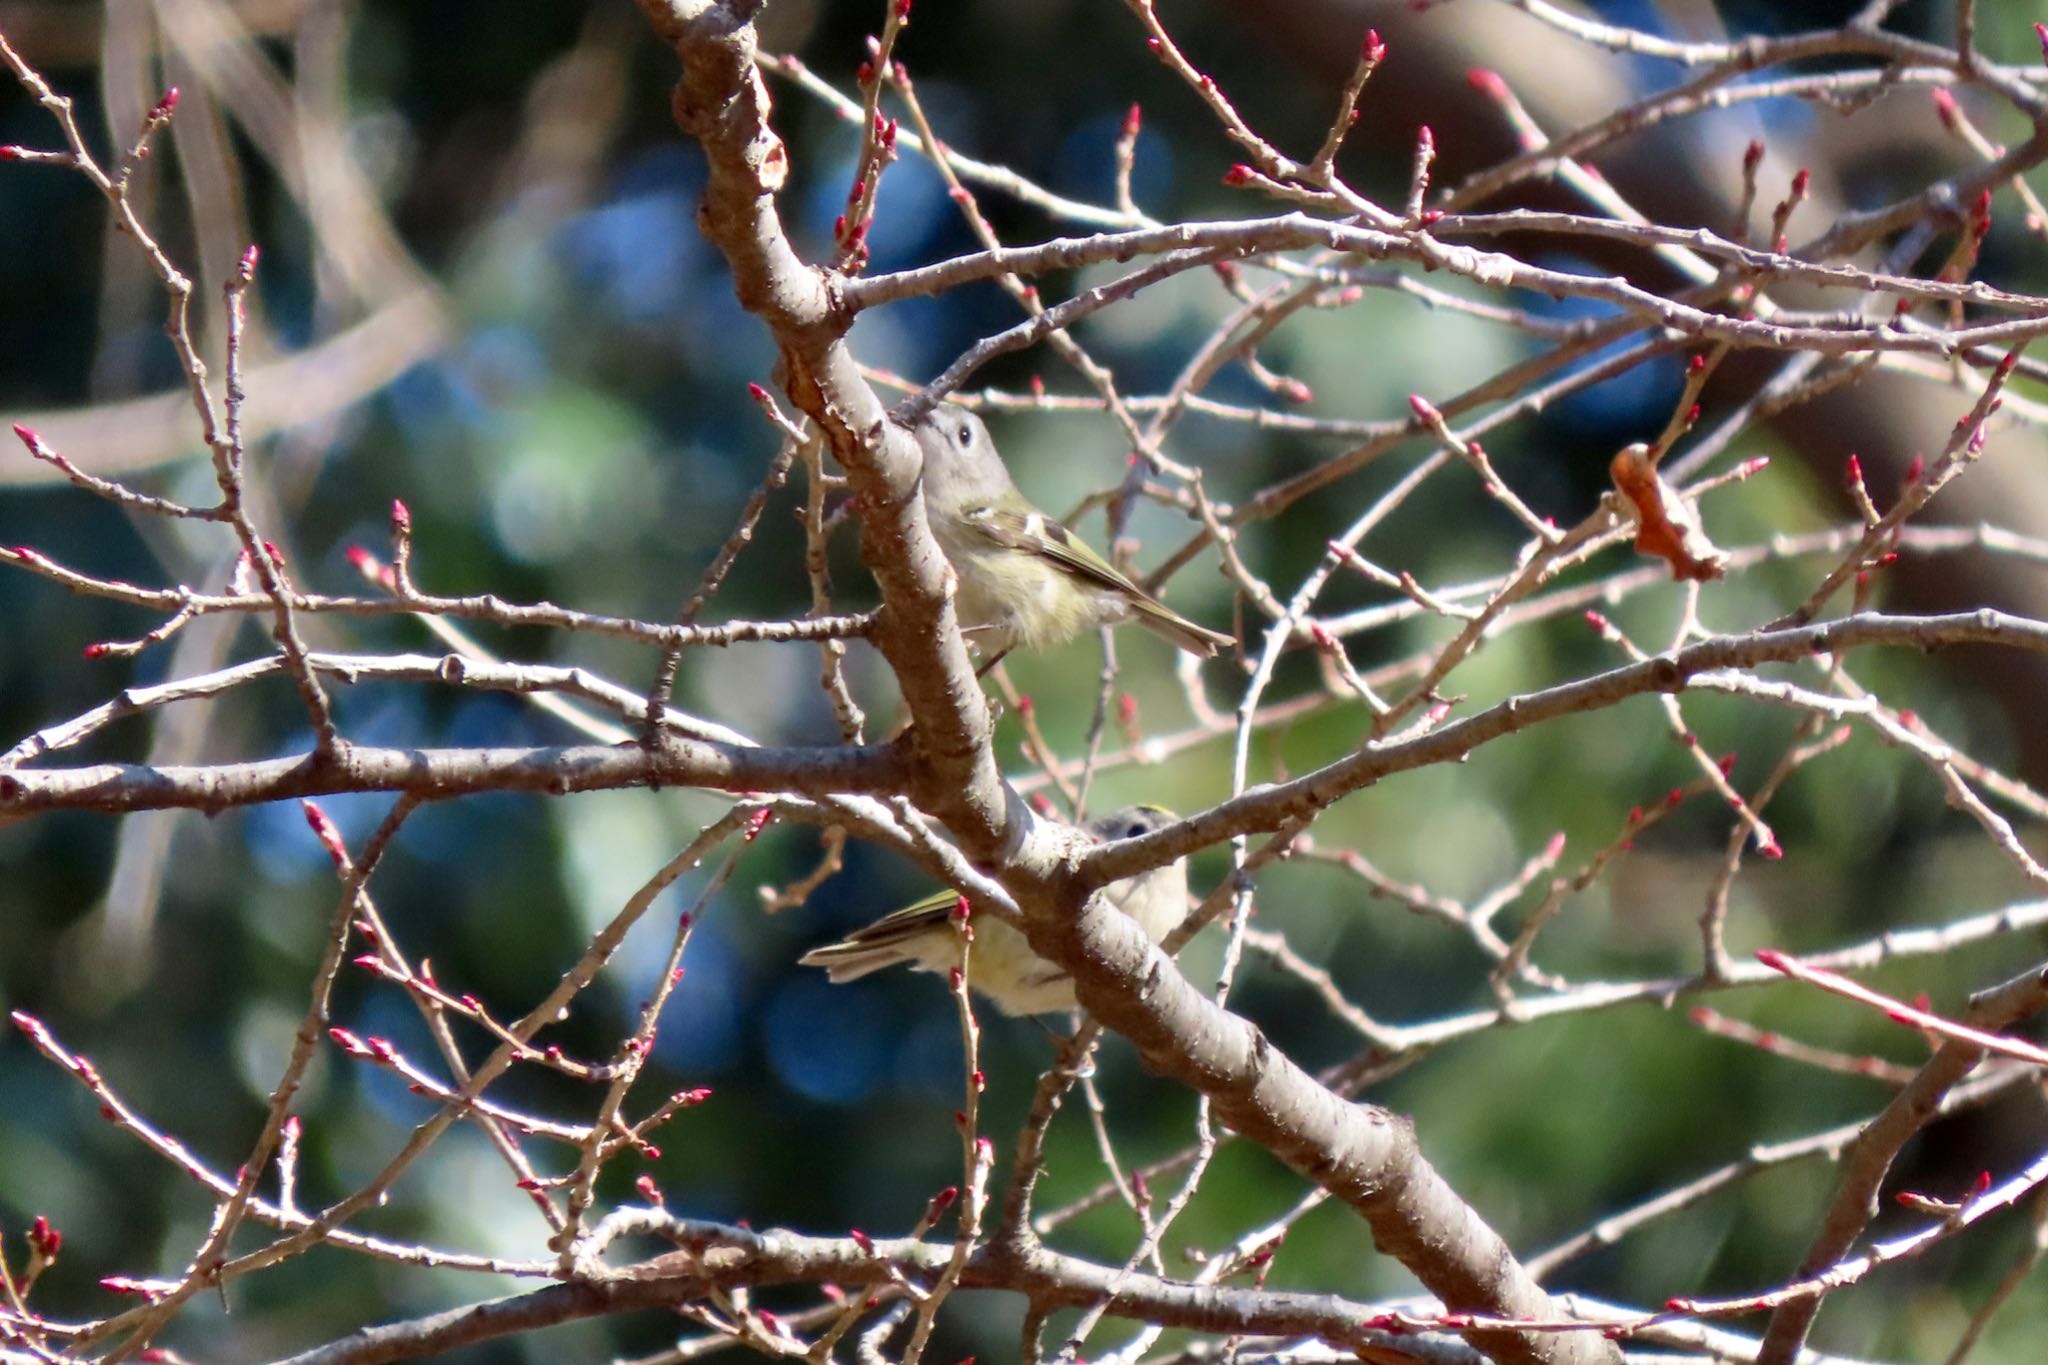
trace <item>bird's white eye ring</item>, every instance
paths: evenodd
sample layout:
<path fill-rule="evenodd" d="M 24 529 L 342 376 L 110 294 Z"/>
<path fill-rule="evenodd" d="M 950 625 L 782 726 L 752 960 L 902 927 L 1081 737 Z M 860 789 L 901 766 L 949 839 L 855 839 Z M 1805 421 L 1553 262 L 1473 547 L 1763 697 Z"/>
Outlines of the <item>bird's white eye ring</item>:
<path fill-rule="evenodd" d="M 957 430 L 958 443 L 963 449 L 970 448 L 973 443 L 973 430 L 971 424 L 963 421 Z"/>

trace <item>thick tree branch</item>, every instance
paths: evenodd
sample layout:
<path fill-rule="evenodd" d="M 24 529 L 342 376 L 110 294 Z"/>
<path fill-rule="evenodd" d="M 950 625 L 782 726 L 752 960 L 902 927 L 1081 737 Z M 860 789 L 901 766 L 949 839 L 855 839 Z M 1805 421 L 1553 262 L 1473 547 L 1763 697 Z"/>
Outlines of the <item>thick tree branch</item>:
<path fill-rule="evenodd" d="M 1374 256 L 1419 256 L 1401 236 L 1328 221 L 1308 214 L 1295 213 L 1244 220 L 1178 224 L 986 250 L 895 272 L 846 282 L 841 291 L 846 307 L 862 309 L 910 297 L 934 295 L 963 284 L 1011 273 L 1034 275 L 1169 253 L 1214 249 L 1238 256 L 1316 246 Z M 2038 317 L 2042 300 L 1975 281 L 1953 282 L 1875 272 L 1848 265 L 1827 264 L 1735 243 L 1706 228 L 1675 228 L 1566 213 L 1510 210 L 1443 218 L 1430 227 L 1437 238 L 1535 232 L 1582 235 L 1637 244 L 1681 246 L 1761 275 L 1869 292 L 1882 291 L 1921 300 L 1980 303 Z"/>
<path fill-rule="evenodd" d="M 284 1365 L 370 1365 L 440 1352 L 566 1321 L 639 1309 L 680 1306 L 721 1288 L 816 1282 L 883 1290 L 907 1281 L 924 1287 L 938 1278 L 953 1257 L 951 1245 L 907 1238 L 870 1240 L 865 1247 L 849 1238 L 816 1237 L 778 1229 L 761 1232 L 670 1216 L 654 1210 L 625 1210 L 606 1221 L 605 1232 L 654 1235 L 687 1247 L 615 1270 L 594 1267 L 593 1277 L 404 1322 L 373 1327 L 290 1358 Z M 1111 1268 L 1042 1248 L 1019 1252 L 986 1246 L 967 1258 L 962 1287 L 1015 1291 L 1046 1308 L 1072 1308 L 1107 1300 L 1111 1313 L 1137 1320 L 1216 1334 L 1307 1337 L 1354 1348 L 1415 1341 L 1413 1336 L 1371 1328 L 1378 1309 L 1340 1296 L 1187 1283 L 1144 1273 L 1121 1275 Z"/>
<path fill-rule="evenodd" d="M 0 820 L 41 811 L 66 809 L 111 812 L 188 807 L 214 813 L 237 806 L 346 792 L 393 792 L 435 800 L 483 792 L 523 791 L 558 795 L 626 787 L 693 786 L 736 792 L 783 790 L 819 795 L 898 791 L 910 767 L 896 746 L 756 748 L 712 744 L 669 735 L 655 754 L 634 746 L 585 745 L 490 749 L 390 749 L 355 746 L 327 761 L 310 754 L 246 762 L 172 767 L 114 764 L 0 772 Z"/>
<path fill-rule="evenodd" d="M 787 238 L 774 199 L 787 178 L 787 151 L 769 124 L 770 100 L 756 61 L 753 0 L 639 0 L 656 33 L 674 48 L 684 68 L 672 104 L 678 125 L 702 144 L 710 166 L 699 226 L 727 258 L 740 302 L 765 323 L 781 352 L 784 383 L 796 405 L 818 423 L 856 494 L 862 529 L 861 548 L 885 604 L 872 638 L 894 670 L 914 723 L 910 738 L 919 759 L 908 786 L 921 804 L 941 817 L 972 857 L 988 859 L 1005 850 L 1012 817 L 992 750 L 988 712 L 952 613 L 950 572 L 923 519 L 919 455 L 909 432 L 887 421 L 882 403 L 862 376 L 842 338 L 853 316 L 838 298 L 839 277 L 802 261 Z"/>
<path fill-rule="evenodd" d="M 1998 644 L 2036 652 L 2048 651 L 2048 623 L 1991 610 L 1923 617 L 1862 614 L 1814 626 L 1711 638 L 1688 648 L 1506 700 L 1485 711 L 1411 738 L 1368 747 L 1289 782 L 1255 787 L 1200 814 L 1142 837 L 1100 845 L 1084 854 L 1080 875 L 1086 886 L 1100 886 L 1242 834 L 1275 831 L 1284 824 L 1309 817 L 1343 797 L 1396 773 L 1461 758 L 1487 742 L 1562 716 L 1610 706 L 1632 696 L 1683 691 L 1698 673 L 1798 660 L 1865 646 L 1901 646 L 1927 650 L 1962 644 Z"/>
<path fill-rule="evenodd" d="M 1268 1149 L 1297 1171 L 1341 1199 L 1364 1218 L 1379 1250 L 1397 1259 L 1453 1312 L 1475 1312 L 1497 1317 L 1555 1322 L 1563 1313 L 1475 1209 L 1464 1203 L 1421 1154 L 1411 1122 L 1387 1109 L 1343 1100 L 1271 1044 L 1256 1026 L 1214 1004 L 1157 951 L 1134 922 L 1094 898 L 1077 907 L 1025 905 L 1025 927 L 1033 948 L 1074 974 L 1079 1001 L 1102 1023 L 1130 1039 L 1149 1068 L 1200 1092 L 1210 1101 L 1218 1122 Z M 1472 1335 L 1472 1343 L 1501 1362 L 1604 1363 L 1618 1358 L 1614 1344 L 1593 1334 L 1495 1331 Z"/>
<path fill-rule="evenodd" d="M 886 419 L 841 339 L 852 311 L 836 305 L 833 279 L 802 264 L 787 241 L 773 201 L 786 173 L 785 152 L 767 124 L 768 99 L 754 62 L 753 5 L 702 0 L 640 0 L 659 34 L 676 48 L 685 70 L 674 101 L 678 125 L 703 143 L 711 168 L 700 224 L 731 262 L 740 299 L 774 333 L 792 397 L 822 428 L 859 499 L 863 551 L 886 603 L 873 638 L 895 671 L 913 720 L 919 762 L 911 793 L 945 822 L 972 860 L 989 861 L 1007 853 L 1002 880 L 1020 903 L 1034 946 L 1046 952 L 1055 935 L 1071 938 L 1080 889 L 1069 874 L 1078 845 L 1073 829 L 1031 820 L 1004 787 L 990 750 L 987 708 L 970 669 L 948 599 L 949 575 L 923 520 L 912 442 Z M 1129 1022 L 1154 1066 L 1218 1099 L 1220 1109 L 1313 1178 L 1336 1189 L 1375 1221 L 1375 1236 L 1457 1308 L 1536 1318 L 1549 1317 L 1550 1300 L 1514 1263 L 1506 1248 L 1416 1154 L 1403 1124 L 1378 1111 L 1354 1110 L 1267 1049 L 1250 1028 L 1194 994 L 1176 975 L 1161 994 L 1173 996 L 1173 1008 L 1137 989 L 1143 941 L 1118 972 L 1084 980 L 1083 1002 L 1114 1001 L 1110 1023 Z M 1486 1345 L 1511 1362 L 1612 1360 L 1612 1344 L 1575 1334 L 1493 1333 Z M 1428 243 L 1429 261 L 1484 276 L 1497 269 L 1480 253 Z M 1070 940 L 1049 955 L 1070 969 L 1090 954 Z M 1107 913 L 1098 906 L 1083 921 L 1101 933 Z M 1267 1119 L 1252 1112 L 1274 1100 L 1287 1106 Z"/>

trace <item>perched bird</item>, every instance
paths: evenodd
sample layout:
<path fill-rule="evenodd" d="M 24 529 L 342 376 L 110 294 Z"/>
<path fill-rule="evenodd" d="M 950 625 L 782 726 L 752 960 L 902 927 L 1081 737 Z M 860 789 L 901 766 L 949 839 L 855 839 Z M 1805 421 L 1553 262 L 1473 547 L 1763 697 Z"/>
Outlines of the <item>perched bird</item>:
<path fill-rule="evenodd" d="M 1154 599 L 1058 522 L 1032 505 L 1017 489 L 980 418 L 962 408 L 941 403 L 914 426 L 921 450 L 927 521 L 959 580 L 955 606 L 963 627 L 984 650 L 998 655 L 1018 646 L 1033 648 L 1060 643 L 1091 627 L 1134 620 L 1186 651 L 1207 658 L 1235 639 L 1190 622 Z"/>
<path fill-rule="evenodd" d="M 960 940 L 949 919 L 959 897 L 950 889 L 906 906 L 852 933 L 845 940 L 808 951 L 799 963 L 825 969 L 832 984 L 847 982 L 903 961 L 933 973 L 947 973 L 960 964 Z M 1036 955 L 1019 929 L 992 917 L 976 917 L 968 962 L 968 984 L 1012 1017 L 1067 1011 L 1077 1008 L 1072 979 L 1061 969 Z M 1109 885 L 1103 892 L 1113 906 L 1133 918 L 1155 944 L 1164 938 L 1187 914 L 1187 881 L 1184 859 Z M 1123 808 L 1088 820 L 1083 827 L 1100 840 L 1136 837 L 1164 827 L 1179 818 L 1161 807 L 1141 805 Z"/>

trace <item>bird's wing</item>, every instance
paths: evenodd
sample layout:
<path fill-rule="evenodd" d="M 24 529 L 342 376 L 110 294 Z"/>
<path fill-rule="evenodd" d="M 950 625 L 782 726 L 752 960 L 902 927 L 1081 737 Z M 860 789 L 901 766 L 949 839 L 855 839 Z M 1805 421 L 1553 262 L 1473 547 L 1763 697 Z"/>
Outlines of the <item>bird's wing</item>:
<path fill-rule="evenodd" d="M 1003 547 L 1043 555 L 1108 590 L 1146 599 L 1149 595 L 1062 524 L 1038 511 L 1022 512 L 981 506 L 968 512 L 966 520 L 992 542 Z"/>
<path fill-rule="evenodd" d="M 1126 577 L 1065 526 L 1042 513 L 979 507 L 966 513 L 966 521 L 990 541 L 1006 548 L 1042 555 L 1101 588 L 1124 598 L 1145 624 L 1196 655 L 1209 656 L 1236 643 L 1235 638 L 1203 627 L 1180 616 Z"/>
<path fill-rule="evenodd" d="M 843 941 L 845 945 L 862 946 L 895 941 L 930 927 L 944 923 L 953 912 L 960 894 L 950 889 L 938 892 L 896 910 L 854 931 Z"/>

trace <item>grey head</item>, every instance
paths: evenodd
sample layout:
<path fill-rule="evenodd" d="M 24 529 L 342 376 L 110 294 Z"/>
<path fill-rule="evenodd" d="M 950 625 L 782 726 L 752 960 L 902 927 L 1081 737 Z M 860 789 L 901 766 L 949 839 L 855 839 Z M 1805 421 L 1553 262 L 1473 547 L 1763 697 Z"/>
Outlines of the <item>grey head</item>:
<path fill-rule="evenodd" d="M 1005 494 L 1014 494 L 1014 485 L 983 422 L 977 415 L 953 404 L 940 404 L 919 420 L 913 429 L 921 449 L 926 500 L 950 512 L 1000 502 Z"/>
<path fill-rule="evenodd" d="M 1170 810 L 1156 805 L 1132 805 L 1090 817 L 1083 827 L 1098 838 L 1105 841 L 1137 837 L 1154 832 L 1178 821 L 1180 817 Z"/>

